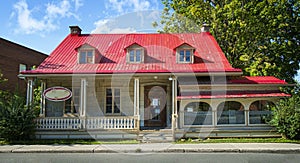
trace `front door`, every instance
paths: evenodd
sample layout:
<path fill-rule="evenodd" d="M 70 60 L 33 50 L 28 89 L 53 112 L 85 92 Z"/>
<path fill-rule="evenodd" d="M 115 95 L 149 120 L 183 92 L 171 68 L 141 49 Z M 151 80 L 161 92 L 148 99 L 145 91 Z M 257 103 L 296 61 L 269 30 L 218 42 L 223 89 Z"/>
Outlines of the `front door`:
<path fill-rule="evenodd" d="M 145 86 L 144 89 L 144 94 L 145 92 L 144 99 L 144 104 L 145 108 L 144 113 L 144 127 L 149 128 L 153 127 L 154 128 L 162 128 L 166 126 L 166 101 L 167 99 L 166 86 L 157 86 L 152 85 L 150 86 Z"/>

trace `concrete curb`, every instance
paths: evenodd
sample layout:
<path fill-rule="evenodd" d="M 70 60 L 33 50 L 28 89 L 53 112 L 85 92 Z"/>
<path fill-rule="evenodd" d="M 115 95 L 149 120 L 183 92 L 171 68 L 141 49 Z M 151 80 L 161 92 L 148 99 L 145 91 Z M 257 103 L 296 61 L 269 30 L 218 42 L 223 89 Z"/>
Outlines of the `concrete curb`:
<path fill-rule="evenodd" d="M 137 153 L 135 154 L 142 153 L 283 153 L 288 154 L 286 153 L 300 154 L 300 144 L 276 143 L 228 143 L 220 144 L 216 143 L 212 144 L 180 144 L 159 143 L 155 144 L 147 144 L 109 145 L 6 145 L 0 146 L 0 153 Z"/>

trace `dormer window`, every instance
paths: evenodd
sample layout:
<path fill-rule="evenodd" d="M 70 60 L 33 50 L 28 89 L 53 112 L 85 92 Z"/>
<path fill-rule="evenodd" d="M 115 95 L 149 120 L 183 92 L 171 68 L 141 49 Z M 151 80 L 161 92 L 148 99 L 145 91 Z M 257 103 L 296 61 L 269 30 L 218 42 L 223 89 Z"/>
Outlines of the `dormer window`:
<path fill-rule="evenodd" d="M 129 50 L 128 54 L 129 52 L 129 62 L 134 63 L 138 63 L 142 62 L 142 56 L 143 50 L 141 49 L 129 49 L 128 52 Z"/>
<path fill-rule="evenodd" d="M 144 60 L 144 48 L 139 45 L 135 43 L 135 44 L 132 45 L 127 48 L 127 62 L 130 63 L 142 63 Z"/>
<path fill-rule="evenodd" d="M 194 48 L 187 44 L 184 44 L 182 45 L 178 47 L 177 46 L 176 53 L 177 63 L 193 63 L 194 59 Z"/>
<path fill-rule="evenodd" d="M 180 50 L 179 53 L 179 62 L 184 62 L 182 63 L 191 62 L 191 56 L 192 58 L 191 54 L 192 56 L 192 50 L 190 49 L 183 49 L 185 50 Z"/>
<path fill-rule="evenodd" d="M 80 64 L 89 63 L 93 64 L 95 59 L 94 51 L 92 50 L 81 50 L 79 53 L 79 62 Z"/>
<path fill-rule="evenodd" d="M 94 64 L 100 62 L 101 56 L 100 52 L 94 47 L 88 44 L 84 44 L 79 47 L 75 49 L 78 51 L 78 63 L 81 64 Z"/>

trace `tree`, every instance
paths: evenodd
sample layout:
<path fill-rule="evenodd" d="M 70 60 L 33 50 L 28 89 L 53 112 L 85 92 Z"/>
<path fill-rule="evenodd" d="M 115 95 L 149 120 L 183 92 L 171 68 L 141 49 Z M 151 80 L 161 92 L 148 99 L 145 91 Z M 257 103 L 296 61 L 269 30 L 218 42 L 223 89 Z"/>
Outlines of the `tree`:
<path fill-rule="evenodd" d="M 210 24 L 212 33 L 218 42 L 232 66 L 243 70 L 245 75 L 257 76 L 260 75 L 272 75 L 286 80 L 290 82 L 294 82 L 293 77 L 296 75 L 299 68 L 300 55 L 298 55 L 300 51 L 300 10 L 299 8 L 300 4 L 299 0 L 261 0 L 257 1 L 239 0 L 162 0 L 165 7 L 162 15 L 162 19 L 160 23 L 154 23 L 154 26 L 162 26 L 161 32 L 174 33 L 185 32 L 199 32 L 201 28 L 197 28 L 204 23 Z"/>
<path fill-rule="evenodd" d="M 25 106 L 25 101 L 26 101 L 24 97 L 17 93 L 13 94 L 9 93 L 4 96 L 5 97 L 0 97 L 0 137 L 3 138 L 8 141 L 15 140 L 25 140 L 30 139 L 30 136 L 34 133 L 35 125 L 34 120 L 37 116 L 37 111 L 30 106 Z"/>
<path fill-rule="evenodd" d="M 35 127 L 34 119 L 36 118 L 38 113 L 39 107 L 38 102 L 36 101 L 30 106 L 25 106 L 26 102 L 25 97 L 23 96 L 18 92 L 17 91 L 13 93 L 7 91 L 1 90 L 0 91 L 0 138 L 2 138 L 8 141 L 15 140 L 24 140 L 29 139 L 32 134 L 33 134 Z M 4 79 L 0 71 L 0 84 L 5 82 L 8 79 Z M 35 90 L 35 95 L 39 97 L 38 90 Z"/>
<path fill-rule="evenodd" d="M 286 138 L 291 139 L 300 139 L 300 94 L 299 89 L 300 91 L 300 86 L 299 84 L 294 87 L 295 88 L 291 91 L 292 93 L 292 97 L 290 98 L 281 99 L 277 104 L 277 105 L 272 108 L 273 112 L 273 116 L 271 122 L 270 120 L 270 124 L 276 127 L 277 131 L 285 136 Z"/>

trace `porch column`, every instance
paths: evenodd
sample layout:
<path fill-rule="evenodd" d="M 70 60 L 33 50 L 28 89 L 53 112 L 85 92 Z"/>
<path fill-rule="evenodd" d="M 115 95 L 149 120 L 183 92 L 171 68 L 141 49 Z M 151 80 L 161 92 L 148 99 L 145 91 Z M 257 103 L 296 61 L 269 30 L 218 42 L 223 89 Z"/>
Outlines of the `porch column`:
<path fill-rule="evenodd" d="M 85 78 L 82 78 L 81 81 L 80 102 L 80 109 L 79 113 L 81 124 L 81 129 L 85 130 L 86 128 L 86 119 L 85 114 L 86 116 L 86 88 L 87 82 Z"/>
<path fill-rule="evenodd" d="M 40 112 L 40 117 L 45 117 L 45 96 L 44 98 L 43 93 L 46 88 L 46 82 L 42 81 L 41 84 L 41 97 Z"/>
<path fill-rule="evenodd" d="M 173 139 L 174 141 L 176 136 L 175 134 L 175 130 L 177 127 L 177 119 L 178 115 L 177 110 L 177 98 L 176 100 L 177 94 L 177 80 L 178 79 L 174 78 L 172 80 L 172 131 Z"/>
<path fill-rule="evenodd" d="M 134 81 L 134 116 L 137 116 L 137 123 L 136 125 L 138 126 L 136 126 L 139 131 L 140 124 L 139 121 L 140 123 L 140 119 L 139 106 L 139 96 L 140 98 L 139 91 L 140 93 L 139 88 L 140 88 L 139 83 L 139 78 L 135 78 Z"/>
<path fill-rule="evenodd" d="M 87 82 L 85 78 L 82 78 L 81 80 L 81 84 L 80 99 L 80 117 L 85 117 L 86 111 L 86 88 Z"/>
<path fill-rule="evenodd" d="M 28 106 L 32 104 L 33 100 L 33 79 L 31 78 L 30 77 L 27 81 L 27 92 L 26 105 Z"/>

